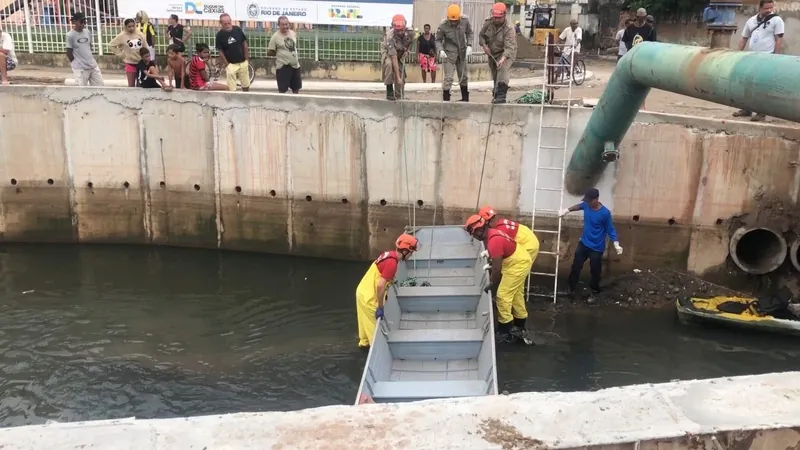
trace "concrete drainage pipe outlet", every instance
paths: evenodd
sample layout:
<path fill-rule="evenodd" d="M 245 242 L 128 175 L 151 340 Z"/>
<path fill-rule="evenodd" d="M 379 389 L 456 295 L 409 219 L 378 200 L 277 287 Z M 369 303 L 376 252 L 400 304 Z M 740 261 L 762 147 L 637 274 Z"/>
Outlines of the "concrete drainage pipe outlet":
<path fill-rule="evenodd" d="M 796 237 L 794 241 L 791 245 L 789 249 L 790 253 L 790 259 L 793 266 L 795 270 L 800 271 L 800 237 Z"/>
<path fill-rule="evenodd" d="M 730 241 L 729 250 L 731 257 L 738 267 L 747 273 L 757 275 L 767 274 L 777 269 L 785 260 L 788 248 L 786 241 L 780 234 L 767 228 L 749 228 L 741 227 L 735 231 Z"/>

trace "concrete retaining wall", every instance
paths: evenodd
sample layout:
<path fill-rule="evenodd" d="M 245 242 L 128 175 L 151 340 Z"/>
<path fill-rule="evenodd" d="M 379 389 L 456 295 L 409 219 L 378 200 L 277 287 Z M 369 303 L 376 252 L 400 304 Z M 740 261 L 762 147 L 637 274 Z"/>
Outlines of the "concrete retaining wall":
<path fill-rule="evenodd" d="M 494 109 L 483 183 L 477 198 L 491 105 L 485 104 L 410 102 L 237 93 L 164 92 L 139 89 L 10 86 L 0 91 L 0 186 L 0 235 L 4 241 L 68 242 L 125 242 L 206 247 L 367 260 L 388 246 L 409 222 L 424 224 L 462 223 L 478 204 L 490 204 L 517 217 L 530 216 L 540 108 L 512 104 Z M 723 263 L 727 254 L 727 226 L 716 221 L 752 208 L 763 193 L 777 195 L 796 205 L 800 188 L 798 130 L 793 128 L 642 113 L 621 146 L 621 161 L 608 167 L 598 185 L 604 203 L 613 211 L 625 254 L 614 267 L 655 264 L 702 272 Z M 592 111 L 574 109 L 570 125 L 568 148 L 573 149 Z M 563 233 L 561 251 L 568 261 L 577 242 L 580 217 L 574 217 Z M 548 106 L 543 123 L 563 124 L 565 109 Z M 542 134 L 542 145 L 564 145 L 560 129 L 549 129 Z M 541 165 L 559 165 L 558 153 L 542 151 Z M 558 209 L 558 198 L 541 196 L 539 207 Z M 555 172 L 541 186 L 558 186 L 560 180 Z M 548 235 L 541 237 L 543 249 L 554 244 Z M 567 195 L 565 206 L 580 200 Z M 551 219 L 543 218 L 536 226 L 546 226 Z M 543 255 L 536 264 L 549 264 Z"/>
<path fill-rule="evenodd" d="M 451 449 L 600 450 L 683 450 L 697 449 L 762 450 L 795 449 L 800 447 L 800 371 L 752 376 L 621 387 L 592 392 L 556 393 L 526 393 L 511 395 L 384 405 L 336 406 L 289 412 L 250 413 L 156 420 L 129 419 L 7 428 L 0 430 L 0 447 L 9 450 L 55 448 L 140 450 L 215 449 L 388 449 L 447 450 Z"/>

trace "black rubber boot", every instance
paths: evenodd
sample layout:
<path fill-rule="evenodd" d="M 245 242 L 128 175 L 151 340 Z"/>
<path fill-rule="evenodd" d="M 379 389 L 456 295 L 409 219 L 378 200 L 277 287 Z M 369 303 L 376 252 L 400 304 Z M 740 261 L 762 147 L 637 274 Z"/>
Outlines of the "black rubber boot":
<path fill-rule="evenodd" d="M 507 343 L 511 342 L 512 338 L 511 333 L 512 326 L 512 322 L 507 323 L 498 323 L 495 329 L 496 333 L 495 338 L 496 343 Z"/>
<path fill-rule="evenodd" d="M 395 98 L 396 100 L 400 100 L 404 98 L 404 92 L 403 85 L 401 85 L 395 84 L 394 93 L 395 91 Z"/>
<path fill-rule="evenodd" d="M 386 99 L 389 100 L 395 100 L 393 85 L 386 85 Z"/>
<path fill-rule="evenodd" d="M 504 83 L 498 83 L 495 94 L 492 103 L 497 104 L 506 104 L 506 98 L 508 89 L 508 85 Z"/>
<path fill-rule="evenodd" d="M 449 90 L 443 90 L 443 98 L 442 96 L 443 101 L 450 101 L 451 99 L 451 94 Z"/>
<path fill-rule="evenodd" d="M 526 319 L 522 319 L 514 318 L 513 321 L 513 326 L 518 328 L 525 329 L 526 329 Z"/>
<path fill-rule="evenodd" d="M 460 101 L 465 102 L 469 102 L 469 94 L 468 87 L 463 85 L 460 86 L 461 93 L 461 97 L 462 97 Z"/>

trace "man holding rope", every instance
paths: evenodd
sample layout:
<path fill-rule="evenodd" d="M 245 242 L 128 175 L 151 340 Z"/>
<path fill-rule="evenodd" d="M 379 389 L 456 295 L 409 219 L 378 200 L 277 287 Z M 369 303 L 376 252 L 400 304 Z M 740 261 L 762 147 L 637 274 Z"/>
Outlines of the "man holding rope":
<path fill-rule="evenodd" d="M 487 18 L 479 34 L 479 42 L 483 50 L 490 57 L 488 62 L 494 84 L 492 104 L 506 104 L 506 97 L 509 87 L 510 75 L 509 71 L 516 56 L 517 50 L 516 32 L 514 28 L 506 19 L 507 6 L 503 3 L 494 3 L 491 12 L 491 17 Z"/>
<path fill-rule="evenodd" d="M 444 65 L 443 92 L 443 101 L 451 101 L 450 90 L 453 84 L 453 73 L 457 73 L 462 97 L 460 101 L 469 102 L 467 63 L 467 58 L 471 53 L 472 49 L 470 44 L 473 40 L 473 31 L 469 20 L 466 16 L 462 15 L 460 5 L 452 4 L 447 7 L 447 16 L 438 27 L 436 34 L 436 46 L 440 57 Z"/>
<path fill-rule="evenodd" d="M 414 39 L 414 31 L 407 28 L 407 23 L 405 18 L 402 14 L 398 14 L 392 17 L 392 27 L 386 34 L 381 46 L 381 52 L 382 74 L 384 82 L 386 86 L 386 96 L 387 100 L 395 100 L 403 98 L 403 87 L 405 79 L 405 66 L 402 62 L 411 47 Z"/>

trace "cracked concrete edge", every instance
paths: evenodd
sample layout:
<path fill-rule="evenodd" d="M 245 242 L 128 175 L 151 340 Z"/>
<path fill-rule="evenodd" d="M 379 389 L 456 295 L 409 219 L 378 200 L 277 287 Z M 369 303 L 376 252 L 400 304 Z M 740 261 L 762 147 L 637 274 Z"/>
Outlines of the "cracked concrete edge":
<path fill-rule="evenodd" d="M 375 82 L 303 81 L 302 92 L 337 92 L 341 91 L 352 92 L 380 92 L 384 90 L 384 84 Z M 533 77 L 529 78 L 512 79 L 511 89 L 524 89 L 540 87 L 544 81 L 543 77 Z M 441 83 L 408 83 L 405 87 L 405 92 L 419 92 L 438 91 L 442 89 Z M 251 85 L 251 90 L 258 91 L 277 91 L 277 87 L 272 80 L 255 80 Z M 471 91 L 490 91 L 493 87 L 493 81 L 480 81 L 468 84 Z M 127 81 L 123 79 L 107 79 L 104 84 L 109 87 L 127 87 Z M 74 78 L 66 78 L 64 82 L 65 86 L 75 86 Z M 594 73 L 587 70 L 584 82 L 594 79 Z M 457 85 L 452 88 L 457 90 Z"/>

